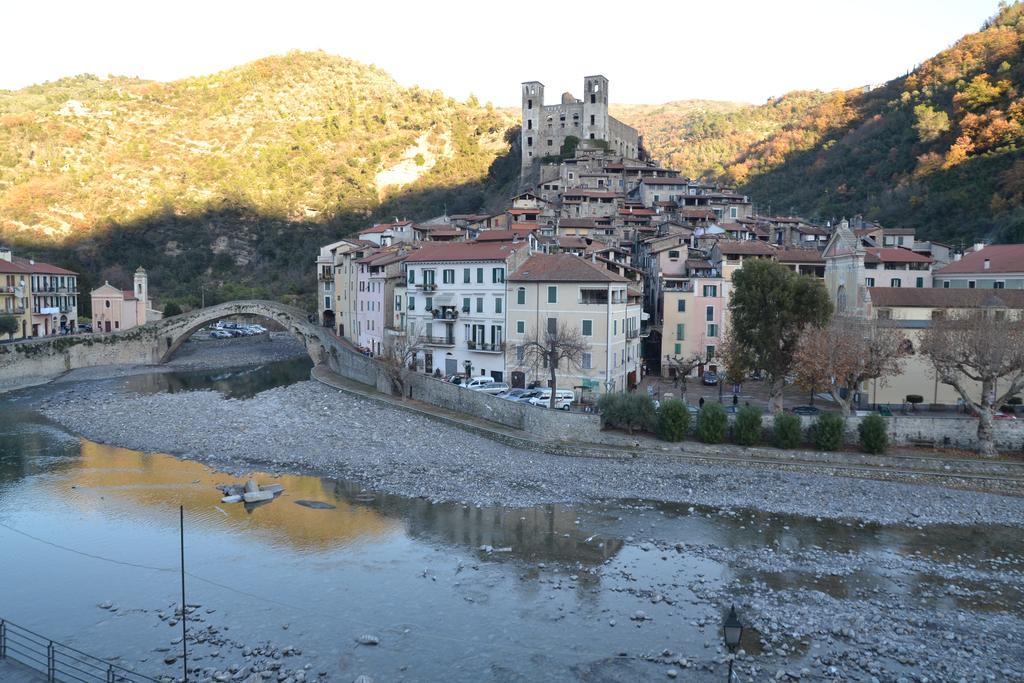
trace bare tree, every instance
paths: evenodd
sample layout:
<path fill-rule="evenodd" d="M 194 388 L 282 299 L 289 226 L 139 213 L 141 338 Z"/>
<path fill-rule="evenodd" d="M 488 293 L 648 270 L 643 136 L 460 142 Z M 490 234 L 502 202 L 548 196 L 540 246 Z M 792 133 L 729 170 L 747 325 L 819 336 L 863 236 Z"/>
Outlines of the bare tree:
<path fill-rule="evenodd" d="M 582 370 L 583 355 L 591 350 L 591 346 L 579 329 L 569 327 L 563 323 L 558 323 L 553 329 L 549 327 L 546 331 L 531 330 L 519 345 L 510 347 L 509 351 L 515 354 L 515 363 L 520 366 L 533 367 L 535 372 L 539 374 L 541 368 L 549 371 L 549 384 L 551 391 L 549 407 L 554 409 L 557 398 L 557 371 L 563 364 L 567 370 Z M 522 357 L 518 357 L 521 349 Z"/>
<path fill-rule="evenodd" d="M 837 316 L 824 326 L 807 325 L 797 340 L 794 368 L 796 384 L 810 391 L 826 389 L 840 407 L 843 415 L 850 415 L 854 395 L 864 381 L 875 379 L 883 380 L 901 373 L 907 340 L 899 330 L 866 320 L 848 316 Z"/>
<path fill-rule="evenodd" d="M 379 360 L 395 394 L 405 397 L 405 382 L 409 372 L 415 370 L 416 358 L 423 347 L 423 340 L 418 328 L 410 327 L 406 332 L 386 338 Z"/>
<path fill-rule="evenodd" d="M 1024 390 L 1024 319 L 1019 312 L 993 308 L 959 315 L 949 315 L 933 320 L 931 326 L 921 335 L 920 350 L 932 363 L 939 381 L 954 388 L 963 400 L 979 418 L 977 434 L 979 453 L 986 456 L 996 455 L 993 421 L 997 407 Z M 997 395 L 997 387 L 1002 389 L 1002 393 Z"/>
<path fill-rule="evenodd" d="M 706 361 L 700 352 L 695 351 L 690 353 L 681 355 L 665 355 L 665 362 L 670 369 L 674 370 L 673 385 L 680 390 L 680 396 L 684 403 L 686 402 L 687 388 L 687 380 L 691 372 L 700 365 Z"/>

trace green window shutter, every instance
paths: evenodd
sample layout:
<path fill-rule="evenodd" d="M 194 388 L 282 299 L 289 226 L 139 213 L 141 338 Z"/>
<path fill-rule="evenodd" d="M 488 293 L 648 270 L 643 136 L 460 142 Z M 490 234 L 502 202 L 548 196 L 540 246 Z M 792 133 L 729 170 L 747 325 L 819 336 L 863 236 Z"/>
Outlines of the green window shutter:
<path fill-rule="evenodd" d="M 681 355 L 681 344 L 677 343 L 674 346 L 674 352 L 676 356 Z"/>
<path fill-rule="evenodd" d="M 677 325 L 676 335 L 677 339 L 681 340 L 685 340 L 685 326 L 682 322 Z"/>
<path fill-rule="evenodd" d="M 593 332 L 592 331 L 592 320 L 582 320 L 582 336 L 592 336 Z"/>

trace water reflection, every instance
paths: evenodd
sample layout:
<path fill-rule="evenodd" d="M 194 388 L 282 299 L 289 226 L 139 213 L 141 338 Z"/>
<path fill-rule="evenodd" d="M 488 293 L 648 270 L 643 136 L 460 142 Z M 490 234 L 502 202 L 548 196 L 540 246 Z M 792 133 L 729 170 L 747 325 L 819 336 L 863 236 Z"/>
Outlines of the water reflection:
<path fill-rule="evenodd" d="M 282 386 L 309 379 L 312 362 L 307 356 L 294 359 L 238 368 L 146 374 L 133 376 L 126 379 L 123 386 L 129 391 L 146 394 L 161 393 L 174 393 L 201 390 L 215 390 L 230 398 L 240 399 L 249 398 L 272 387 Z"/>

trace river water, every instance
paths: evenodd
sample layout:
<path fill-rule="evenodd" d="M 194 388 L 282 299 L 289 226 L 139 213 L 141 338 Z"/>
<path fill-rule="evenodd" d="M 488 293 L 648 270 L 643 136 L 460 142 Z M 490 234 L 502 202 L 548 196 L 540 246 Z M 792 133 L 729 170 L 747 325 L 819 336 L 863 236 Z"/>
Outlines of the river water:
<path fill-rule="evenodd" d="M 341 480 L 251 472 L 256 481 L 283 484 L 284 495 L 260 507 L 221 504 L 217 484 L 241 481 L 189 460 L 102 445 L 66 432 L 30 408 L 48 389 L 43 387 L 0 400 L 0 617 L 151 675 L 180 673 L 180 662 L 165 664 L 164 657 L 179 650 L 180 625 L 170 626 L 175 605 L 180 602 L 178 505 L 184 505 L 188 604 L 196 604 L 194 628 L 213 627 L 243 646 L 298 647 L 302 655 L 282 658 L 290 668 L 310 664 L 309 679 L 352 680 L 364 673 L 378 680 L 664 680 L 671 659 L 681 655 L 698 666 L 681 673 L 682 680 L 721 680 L 721 600 L 710 599 L 726 586 L 770 586 L 773 590 L 810 589 L 835 599 L 884 594 L 921 601 L 932 611 L 1019 612 L 1024 604 L 1015 590 L 951 595 L 932 589 L 943 580 L 925 571 L 892 571 L 893 562 L 905 557 L 983 563 L 997 557 L 1019 572 L 1023 546 L 1018 531 L 1007 529 L 876 527 L 754 513 L 735 514 L 639 501 L 614 501 L 592 506 L 540 506 L 526 509 L 438 504 L 368 491 Z M 213 372 L 162 373 L 95 382 L 97 392 L 114 383 L 137 392 L 213 389 L 242 400 L 267 388 L 308 378 L 308 360 Z M 858 558 L 858 572 L 829 572 L 813 567 L 772 568 L 732 561 L 766 549 L 794 553 L 804 550 Z M 189 663 L 217 668 L 244 661 L 241 646 L 194 644 Z M 743 646 L 751 654 L 760 651 L 760 635 L 748 627 Z M 809 662 L 813 654 L 794 646 L 793 665 Z M 380 639 L 376 647 L 356 643 L 363 634 Z M 333 506 L 321 510 L 296 503 L 301 499 Z M 678 550 L 646 539 L 668 539 L 682 544 Z"/>

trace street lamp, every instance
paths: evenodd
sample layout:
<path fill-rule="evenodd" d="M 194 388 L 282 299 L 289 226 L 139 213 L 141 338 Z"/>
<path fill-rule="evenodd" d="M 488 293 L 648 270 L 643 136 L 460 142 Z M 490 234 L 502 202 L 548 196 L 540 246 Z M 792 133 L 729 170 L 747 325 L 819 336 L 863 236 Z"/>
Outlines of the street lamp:
<path fill-rule="evenodd" d="M 743 630 L 743 626 L 736 614 L 735 607 L 733 604 L 723 624 L 723 632 L 725 644 L 730 653 L 728 680 L 731 683 L 733 675 L 733 660 L 732 653 L 734 653 L 740 642 Z"/>

